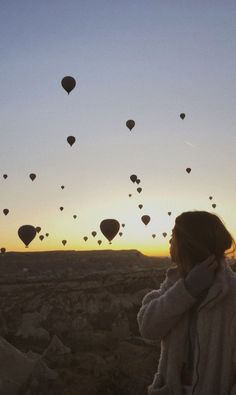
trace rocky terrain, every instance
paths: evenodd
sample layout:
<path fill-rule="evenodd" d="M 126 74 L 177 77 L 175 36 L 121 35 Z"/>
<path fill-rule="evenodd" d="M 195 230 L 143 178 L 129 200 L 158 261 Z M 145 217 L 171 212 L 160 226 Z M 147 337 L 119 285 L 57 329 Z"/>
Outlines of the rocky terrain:
<path fill-rule="evenodd" d="M 155 258 L 147 257 L 134 250 L 129 251 L 112 251 L 25 253 L 10 253 L 0 256 L 0 333 L 1 337 L 0 348 L 0 365 L 4 366 L 0 373 L 0 393 L 6 395 L 85 395 L 143 395 L 147 393 L 147 387 L 150 383 L 156 370 L 160 352 L 160 344 L 142 339 L 139 333 L 136 317 L 144 295 L 151 290 L 159 287 L 165 276 L 166 271 L 172 263 L 169 258 Z M 8 379 L 10 387 L 3 387 Z M 15 378 L 10 384 L 13 370 Z"/>

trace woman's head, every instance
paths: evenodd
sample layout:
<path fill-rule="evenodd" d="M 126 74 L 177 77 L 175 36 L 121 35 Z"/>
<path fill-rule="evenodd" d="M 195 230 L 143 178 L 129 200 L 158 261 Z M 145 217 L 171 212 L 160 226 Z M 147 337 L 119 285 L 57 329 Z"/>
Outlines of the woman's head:
<path fill-rule="evenodd" d="M 214 254 L 218 262 L 220 263 L 221 259 L 225 257 L 225 251 L 229 250 L 233 244 L 234 247 L 233 252 L 236 248 L 235 241 L 221 220 L 217 215 L 204 211 L 188 211 L 190 212 L 185 212 L 175 218 L 175 225 L 172 231 L 172 236 L 170 250 L 170 254 L 172 259 L 178 266 L 181 274 L 184 276 L 189 272 L 194 265 L 206 259 L 210 255 Z"/>

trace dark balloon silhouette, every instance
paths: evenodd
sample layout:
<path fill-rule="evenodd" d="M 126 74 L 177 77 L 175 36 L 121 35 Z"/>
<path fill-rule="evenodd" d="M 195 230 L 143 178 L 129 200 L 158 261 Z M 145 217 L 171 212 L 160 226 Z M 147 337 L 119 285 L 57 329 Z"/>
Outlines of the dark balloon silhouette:
<path fill-rule="evenodd" d="M 76 219 L 77 217 L 77 215 L 73 215 L 73 218 Z"/>
<path fill-rule="evenodd" d="M 151 218 L 149 218 L 151 217 L 147 215 L 143 215 L 141 218 L 142 222 L 146 225 L 149 223 Z"/>
<path fill-rule="evenodd" d="M 108 240 L 111 244 L 111 241 L 117 234 L 120 228 L 120 226 L 119 222 L 115 219 L 106 219 L 102 221 L 101 220 L 100 227 L 101 231 L 103 234 Z"/>
<path fill-rule="evenodd" d="M 181 113 L 180 116 L 181 119 L 183 120 L 185 117 L 185 113 Z"/>
<path fill-rule="evenodd" d="M 64 189 L 64 185 L 63 186 L 62 184 L 61 189 Z"/>
<path fill-rule="evenodd" d="M 142 181 L 139 179 L 137 179 L 136 182 L 138 184 Z"/>
<path fill-rule="evenodd" d="M 44 234 L 46 235 L 47 238 L 49 235 L 49 233 Z"/>
<path fill-rule="evenodd" d="M 38 226 L 35 228 L 37 233 L 39 233 L 41 231 L 41 227 Z"/>
<path fill-rule="evenodd" d="M 60 210 L 63 211 L 64 207 L 63 208 L 61 205 Z"/>
<path fill-rule="evenodd" d="M 168 212 L 169 217 L 171 214 L 171 212 Z"/>
<path fill-rule="evenodd" d="M 103 240 L 99 240 L 97 241 L 100 246 L 102 242 L 102 241 Z"/>
<path fill-rule="evenodd" d="M 140 186 L 139 188 L 137 188 L 138 193 L 141 193 L 142 189 Z"/>
<path fill-rule="evenodd" d="M 142 206 L 144 205 L 140 204 L 137 206 L 141 209 L 144 207 Z"/>
<path fill-rule="evenodd" d="M 155 238 L 156 236 L 156 234 L 152 234 L 152 237 Z"/>
<path fill-rule="evenodd" d="M 40 235 L 39 238 L 42 242 L 44 238 L 44 236 L 42 235 Z"/>
<path fill-rule="evenodd" d="M 76 139 L 74 136 L 68 136 L 67 139 L 67 141 L 71 147 L 74 143 L 75 143 Z"/>
<path fill-rule="evenodd" d="M 65 246 L 67 242 L 67 240 L 62 240 L 62 244 Z"/>
<path fill-rule="evenodd" d="M 7 179 L 8 175 L 7 174 L 3 174 L 3 178 L 6 179 Z"/>
<path fill-rule="evenodd" d="M 212 207 L 215 208 L 216 208 L 216 204 L 212 204 Z"/>
<path fill-rule="evenodd" d="M 3 209 L 4 216 L 5 214 L 6 216 L 9 212 L 9 210 L 7 209 Z"/>
<path fill-rule="evenodd" d="M 92 236 L 94 237 L 98 234 L 96 233 L 98 232 L 94 231 L 90 233 L 92 234 Z"/>
<path fill-rule="evenodd" d="M 189 173 L 191 172 L 191 168 L 186 168 L 186 172 Z"/>
<path fill-rule="evenodd" d="M 135 125 L 135 121 L 133 120 L 127 120 L 126 125 L 128 129 L 129 127 L 130 132 L 132 130 Z"/>
<path fill-rule="evenodd" d="M 133 194 L 129 194 L 129 197 L 133 196 L 131 195 Z"/>
<path fill-rule="evenodd" d="M 213 197 L 211 196 L 209 198 L 211 201 Z"/>
<path fill-rule="evenodd" d="M 119 232 L 119 233 L 120 238 L 123 234 L 122 232 Z"/>
<path fill-rule="evenodd" d="M 65 76 L 61 81 L 61 84 L 64 89 L 65 89 L 68 94 L 68 96 L 70 92 L 74 89 L 76 85 L 76 81 L 73 77 L 69 76 Z"/>
<path fill-rule="evenodd" d="M 86 236 L 83 238 L 85 242 L 88 240 L 88 237 Z"/>
<path fill-rule="evenodd" d="M 6 250 L 7 249 L 3 247 L 0 249 L 1 253 L 1 254 L 5 254 Z"/>
<path fill-rule="evenodd" d="M 32 241 L 35 237 L 37 232 L 35 227 L 31 225 L 22 225 L 18 230 L 18 235 L 21 240 L 22 240 L 25 245 L 26 249 L 28 246 Z"/>
<path fill-rule="evenodd" d="M 164 232 L 161 234 L 165 237 L 168 235 L 166 234 L 168 233 Z"/>
<path fill-rule="evenodd" d="M 36 179 L 36 174 L 32 173 L 29 175 L 29 176 L 32 181 L 34 181 L 35 177 Z"/>
<path fill-rule="evenodd" d="M 125 226 L 125 224 L 123 222 L 121 226 L 124 228 Z"/>
<path fill-rule="evenodd" d="M 131 180 L 134 184 L 137 179 L 137 176 L 134 174 L 133 173 L 130 177 Z"/>

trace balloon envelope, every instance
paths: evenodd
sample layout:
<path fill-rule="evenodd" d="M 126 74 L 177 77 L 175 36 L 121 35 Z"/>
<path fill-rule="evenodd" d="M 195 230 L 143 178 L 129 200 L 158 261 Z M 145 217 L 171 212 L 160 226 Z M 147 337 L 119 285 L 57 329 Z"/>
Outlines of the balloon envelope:
<path fill-rule="evenodd" d="M 77 217 L 77 215 L 73 215 L 73 218 L 76 219 Z"/>
<path fill-rule="evenodd" d="M 60 210 L 63 211 L 64 207 L 63 208 L 61 205 Z"/>
<path fill-rule="evenodd" d="M 137 179 L 137 176 L 134 174 L 133 173 L 130 177 L 131 180 L 134 184 Z"/>
<path fill-rule="evenodd" d="M 115 219 L 106 219 L 102 221 L 101 220 L 100 227 L 101 231 L 106 238 L 110 241 L 115 237 L 118 232 L 120 228 L 120 226 L 119 222 Z"/>
<path fill-rule="evenodd" d="M 128 129 L 129 127 L 130 132 L 132 129 L 135 125 L 135 121 L 133 120 L 127 120 L 126 125 Z"/>
<path fill-rule="evenodd" d="M 140 204 L 138 206 L 141 210 L 143 206 L 144 205 Z"/>
<path fill-rule="evenodd" d="M 98 232 L 95 231 L 91 232 L 92 236 L 95 237 L 97 233 Z"/>
<path fill-rule="evenodd" d="M 98 241 L 99 246 L 102 242 L 101 240 L 98 240 Z"/>
<path fill-rule="evenodd" d="M 76 81 L 73 77 L 69 76 L 65 76 L 61 81 L 61 83 L 62 87 L 66 90 L 68 94 L 74 89 L 76 85 Z"/>
<path fill-rule="evenodd" d="M 76 139 L 74 136 L 68 136 L 67 139 L 67 141 L 71 147 L 74 143 L 75 143 Z"/>
<path fill-rule="evenodd" d="M 169 217 L 171 214 L 171 212 L 168 212 Z"/>
<path fill-rule="evenodd" d="M 189 173 L 191 172 L 191 168 L 186 168 L 186 172 Z"/>
<path fill-rule="evenodd" d="M 64 185 L 63 186 L 62 184 L 61 189 L 64 189 Z"/>
<path fill-rule="evenodd" d="M 37 232 L 36 231 L 35 227 L 31 225 L 22 225 L 18 230 L 18 235 L 21 240 L 22 240 L 27 248 L 30 243 L 35 237 Z"/>
<path fill-rule="evenodd" d="M 183 120 L 185 117 L 185 113 L 181 113 L 180 116 L 181 119 Z"/>
<path fill-rule="evenodd" d="M 5 179 L 9 176 L 6 174 L 4 174 L 3 177 Z"/>
<path fill-rule="evenodd" d="M 150 216 L 147 215 L 143 215 L 141 218 L 142 222 L 146 225 L 150 222 Z"/>
<path fill-rule="evenodd" d="M 67 240 L 62 240 L 62 244 L 65 246 L 67 242 Z"/>
<path fill-rule="evenodd" d="M 138 187 L 140 188 L 137 188 L 138 193 L 141 193 L 142 189 L 143 188 Z"/>
<path fill-rule="evenodd" d="M 30 177 L 32 181 L 36 178 L 36 174 L 32 173 L 28 176 Z"/>
<path fill-rule="evenodd" d="M 44 234 L 46 235 L 47 238 L 49 235 L 49 233 Z"/>
<path fill-rule="evenodd" d="M 88 237 L 86 235 L 83 239 L 85 240 L 83 241 L 87 241 L 88 239 Z"/>
<path fill-rule="evenodd" d="M 162 233 L 165 238 L 167 235 L 167 234 L 168 233 L 164 232 Z"/>
<path fill-rule="evenodd" d="M 7 209 L 3 209 L 3 212 L 6 216 L 9 212 L 9 210 Z"/>
<path fill-rule="evenodd" d="M 41 231 L 41 227 L 38 226 L 35 228 L 37 233 L 39 233 Z"/>
<path fill-rule="evenodd" d="M 44 236 L 42 235 L 40 235 L 39 238 L 42 242 L 44 238 Z"/>
<path fill-rule="evenodd" d="M 155 238 L 156 236 L 156 234 L 152 234 L 152 237 Z"/>
<path fill-rule="evenodd" d="M 216 206 L 216 204 L 212 204 L 212 207 L 215 208 Z"/>

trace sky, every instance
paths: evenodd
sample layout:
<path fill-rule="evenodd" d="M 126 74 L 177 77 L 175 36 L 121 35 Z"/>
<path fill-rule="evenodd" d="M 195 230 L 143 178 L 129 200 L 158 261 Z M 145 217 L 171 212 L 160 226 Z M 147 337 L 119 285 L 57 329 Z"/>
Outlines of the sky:
<path fill-rule="evenodd" d="M 217 214 L 223 221 L 229 231 L 236 237 L 235 197 L 236 193 L 236 138 L 235 134 L 236 116 L 235 106 L 236 60 L 236 1 L 185 0 L 181 1 L 81 1 L 43 0 L 39 2 L 2 0 L 1 4 L 0 23 L 0 135 L 1 141 L 0 164 L 0 246 L 10 251 L 27 251 L 17 233 L 19 226 L 26 224 L 41 226 L 41 235 L 50 234 L 40 242 L 38 234 L 30 245 L 28 251 L 106 249 L 136 249 L 148 255 L 168 256 L 170 235 L 176 217 L 184 211 L 203 210 Z M 98 228 L 101 221 L 107 218 L 113 218 L 126 225 L 120 230 L 124 235 L 114 237 L 111 246 Z M 69 96 L 61 86 L 61 79 L 67 75 L 75 77 L 77 84 Z M 130 174 L 136 174 L 141 181 L 139 185 L 131 183 Z M 141 220 L 141 215 L 149 215 L 152 219 L 146 227 Z M 128 119 L 136 121 L 132 132 L 125 126 Z M 66 142 L 69 135 L 75 136 L 76 142 L 72 147 Z M 32 183 L 29 177 L 30 172 L 38 175 Z M 180 113 L 186 113 L 185 120 L 179 118 Z M 6 207 L 10 213 L 5 216 L 2 211 Z M 90 235 L 92 231 L 98 232 L 95 238 Z M 61 245 L 63 238 L 67 240 L 66 246 Z M 136 192 L 137 187 L 143 188 L 141 193 Z M 191 174 L 186 172 L 187 167 L 191 167 Z M 9 174 L 5 181 L 2 174 Z"/>

